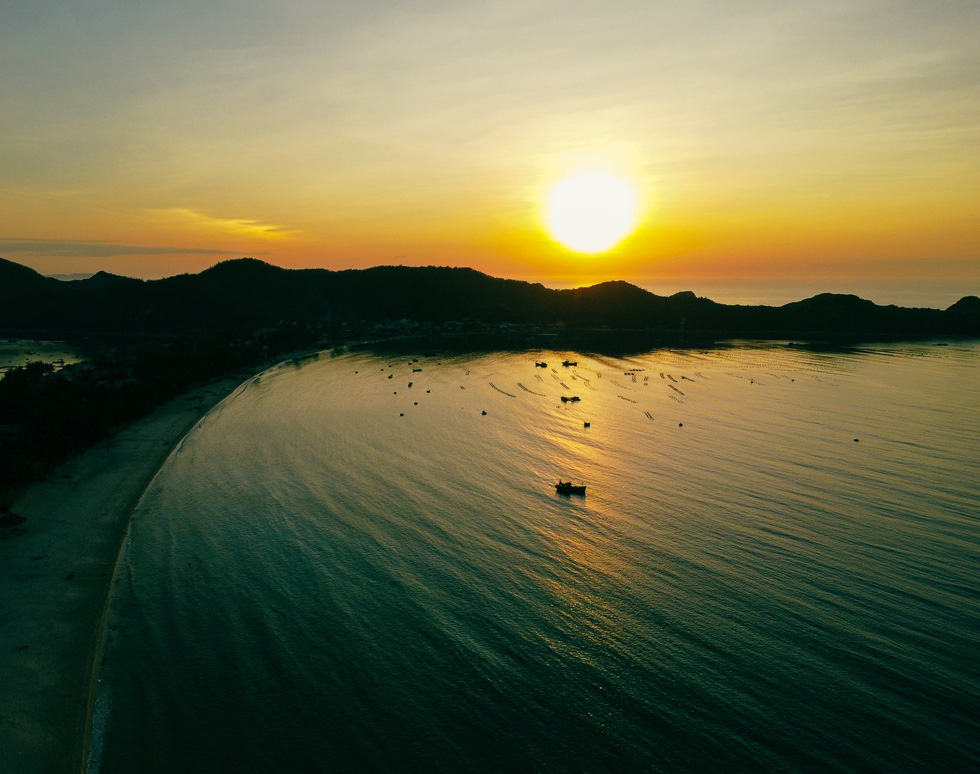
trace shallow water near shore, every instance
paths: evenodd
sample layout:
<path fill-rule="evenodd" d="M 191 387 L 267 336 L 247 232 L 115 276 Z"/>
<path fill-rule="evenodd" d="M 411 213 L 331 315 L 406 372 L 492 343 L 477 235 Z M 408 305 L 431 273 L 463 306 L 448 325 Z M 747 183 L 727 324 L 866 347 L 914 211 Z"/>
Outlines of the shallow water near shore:
<path fill-rule="evenodd" d="M 463 356 L 347 354 L 287 365 L 257 377 L 205 418 L 173 454 L 140 502 L 114 586 L 89 765 L 89 772 L 605 771 L 969 771 L 980 766 L 977 708 L 980 704 L 980 505 L 976 455 L 980 422 L 980 344 L 951 342 L 822 352 L 750 344 L 700 351 L 657 351 L 627 359 L 549 352 Z M 554 484 L 560 476 L 589 486 L 585 497 L 557 495 Z"/>

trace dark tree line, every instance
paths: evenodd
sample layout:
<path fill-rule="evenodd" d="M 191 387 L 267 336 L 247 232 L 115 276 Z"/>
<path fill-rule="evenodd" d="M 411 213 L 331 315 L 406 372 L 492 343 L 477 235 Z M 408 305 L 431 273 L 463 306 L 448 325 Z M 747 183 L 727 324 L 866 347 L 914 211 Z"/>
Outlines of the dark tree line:
<path fill-rule="evenodd" d="M 0 381 L 0 511 L 6 510 L 20 489 L 43 477 L 68 458 L 111 436 L 115 431 L 196 385 L 246 369 L 252 369 L 279 353 L 318 346 L 322 341 L 322 330 L 309 326 L 289 326 L 260 333 L 222 331 L 161 341 L 145 341 L 125 346 L 98 347 L 87 362 L 58 371 L 45 362 L 32 362 L 9 371 Z"/>

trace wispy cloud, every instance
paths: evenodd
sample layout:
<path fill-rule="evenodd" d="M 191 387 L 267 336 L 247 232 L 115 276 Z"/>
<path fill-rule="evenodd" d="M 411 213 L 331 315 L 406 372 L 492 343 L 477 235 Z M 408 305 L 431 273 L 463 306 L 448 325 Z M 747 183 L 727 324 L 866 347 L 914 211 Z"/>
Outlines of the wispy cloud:
<path fill-rule="evenodd" d="M 176 224 L 186 229 L 191 228 L 228 233 L 240 236 L 270 239 L 278 239 L 297 233 L 296 229 L 246 218 L 228 218 L 216 217 L 200 211 L 186 208 L 170 208 L 150 211 L 155 219 L 171 224 Z"/>
<path fill-rule="evenodd" d="M 240 251 L 206 248 L 196 248 L 148 245 L 130 245 L 94 240 L 44 240 L 21 238 L 0 238 L 0 255 L 7 253 L 23 253 L 35 255 L 67 257 L 145 256 L 150 255 L 239 255 Z"/>

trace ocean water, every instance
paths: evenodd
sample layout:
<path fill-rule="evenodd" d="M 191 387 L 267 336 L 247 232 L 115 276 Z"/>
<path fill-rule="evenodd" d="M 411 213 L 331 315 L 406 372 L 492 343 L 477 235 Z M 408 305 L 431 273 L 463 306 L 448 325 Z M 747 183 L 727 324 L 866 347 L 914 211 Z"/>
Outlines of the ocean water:
<path fill-rule="evenodd" d="M 975 771 L 980 769 L 980 494 L 980 344 L 952 342 L 821 351 L 747 343 L 709 350 L 659 351 L 622 359 L 570 351 L 470 355 L 344 353 L 281 366 L 253 379 L 206 417 L 180 445 L 140 501 L 114 583 L 89 762 L 89 772 L 420 772 Z M 559 476 L 588 485 L 586 497 L 557 495 Z"/>
<path fill-rule="evenodd" d="M 75 363 L 80 361 L 79 355 L 64 342 L 58 341 L 42 341 L 23 339 L 0 339 L 0 379 L 8 368 L 25 365 L 30 362 L 39 361 L 61 365 Z"/>

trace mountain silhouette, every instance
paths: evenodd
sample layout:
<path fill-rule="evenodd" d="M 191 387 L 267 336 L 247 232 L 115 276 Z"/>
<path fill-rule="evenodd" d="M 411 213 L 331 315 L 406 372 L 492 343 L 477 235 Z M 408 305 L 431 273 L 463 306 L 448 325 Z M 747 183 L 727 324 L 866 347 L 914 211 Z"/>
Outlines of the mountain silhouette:
<path fill-rule="evenodd" d="M 184 274 L 158 280 L 140 280 L 100 272 L 85 280 L 63 282 L 45 277 L 27 267 L 0 258 L 0 325 L 3 329 L 61 332 L 185 333 L 219 327 L 265 327 L 293 323 L 369 323 L 404 319 L 433 324 L 467 320 L 488 324 L 561 325 L 580 328 L 600 328 L 775 337 L 794 333 L 876 335 L 980 335 L 980 299 L 969 295 L 945 310 L 878 305 L 858 296 L 827 293 L 777 307 L 720 304 L 687 291 L 664 297 L 619 280 L 571 290 L 555 290 L 523 281 L 495 278 L 469 268 L 382 266 L 359 270 L 283 269 L 249 257 L 223 262 L 197 274 Z"/>

